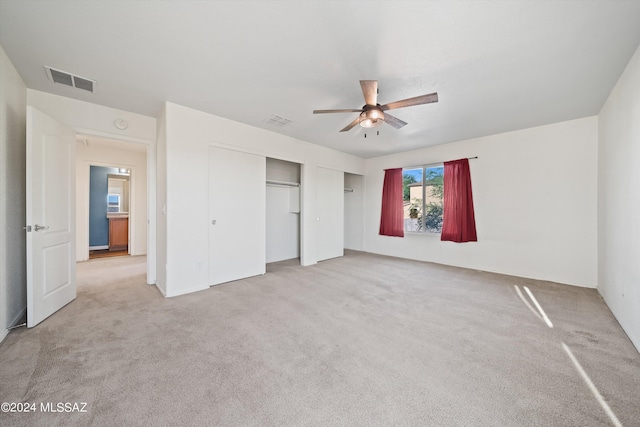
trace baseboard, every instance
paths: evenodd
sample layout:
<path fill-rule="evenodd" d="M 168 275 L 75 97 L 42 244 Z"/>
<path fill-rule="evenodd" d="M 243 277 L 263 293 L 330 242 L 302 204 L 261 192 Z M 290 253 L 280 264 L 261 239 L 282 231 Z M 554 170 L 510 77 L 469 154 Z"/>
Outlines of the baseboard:
<path fill-rule="evenodd" d="M 154 285 L 161 294 L 164 298 L 167 298 L 167 296 L 164 290 L 156 283 L 156 284 L 152 285 L 153 287 Z"/>
<path fill-rule="evenodd" d="M 635 336 L 634 334 L 635 330 L 628 328 L 623 319 L 619 318 L 612 308 L 612 305 L 609 304 L 609 302 L 603 293 L 602 293 L 600 288 L 597 288 L 598 293 L 606 305 L 618 324 L 627 336 L 632 344 L 640 354 L 640 336 Z"/>
<path fill-rule="evenodd" d="M 18 324 L 26 315 L 26 305 L 18 314 L 18 315 L 14 317 L 9 324 L 8 328 L 10 328 Z M 11 329 L 6 329 L 2 331 L 0 331 L 0 343 L 4 340 L 9 333 Z"/>
<path fill-rule="evenodd" d="M 283 261 L 298 260 L 301 258 L 298 256 L 293 256 L 295 257 L 287 258 L 289 257 L 285 258 L 272 260 L 266 260 L 265 264 L 275 263 Z"/>
<path fill-rule="evenodd" d="M 206 285 L 208 286 L 202 287 L 194 288 L 182 290 L 180 292 L 174 293 L 166 293 L 164 297 L 169 298 L 179 296 L 191 293 L 202 291 L 209 289 L 210 289 L 210 286 Z"/>
<path fill-rule="evenodd" d="M 17 316 L 14 317 L 9 325 L 9 327 L 12 327 L 16 325 L 24 318 L 26 323 L 26 312 L 27 308 L 25 305 L 24 308 L 19 312 Z"/>
<path fill-rule="evenodd" d="M 636 339 L 636 338 L 633 334 L 632 330 L 627 328 L 621 323 L 620 322 L 618 318 L 616 316 L 616 320 L 617 320 L 621 327 L 628 337 L 631 343 L 635 346 L 636 350 L 640 353 L 640 340 Z"/>
<path fill-rule="evenodd" d="M 90 245 L 89 250 L 104 250 L 109 249 L 109 246 L 107 245 L 102 245 L 98 246 L 91 246 Z"/>

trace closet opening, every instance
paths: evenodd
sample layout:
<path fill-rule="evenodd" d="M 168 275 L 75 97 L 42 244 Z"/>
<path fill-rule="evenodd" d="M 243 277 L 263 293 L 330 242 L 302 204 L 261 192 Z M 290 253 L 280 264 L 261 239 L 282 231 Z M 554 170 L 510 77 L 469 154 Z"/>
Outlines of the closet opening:
<path fill-rule="evenodd" d="M 364 226 L 365 220 L 364 197 L 364 176 L 345 172 L 344 175 L 344 249 L 361 251 L 364 250 Z"/>
<path fill-rule="evenodd" d="M 290 260 L 300 259 L 300 214 L 301 206 L 300 202 L 301 188 L 300 183 L 301 169 L 300 164 L 272 158 L 266 158 L 266 263 Z"/>

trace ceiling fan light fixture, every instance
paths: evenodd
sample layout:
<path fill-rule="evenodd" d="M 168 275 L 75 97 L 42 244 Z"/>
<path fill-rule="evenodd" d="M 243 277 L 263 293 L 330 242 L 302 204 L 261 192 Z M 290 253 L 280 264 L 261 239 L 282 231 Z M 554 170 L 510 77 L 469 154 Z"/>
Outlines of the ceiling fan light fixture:
<path fill-rule="evenodd" d="M 370 110 L 364 111 L 360 114 L 361 120 L 359 123 L 361 127 L 367 128 L 371 128 L 376 127 L 382 124 L 384 120 L 384 113 L 377 109 L 372 109 Z"/>
<path fill-rule="evenodd" d="M 371 128 L 379 126 L 383 121 L 382 120 L 378 120 L 364 119 L 366 120 L 362 120 L 359 124 L 361 124 L 359 125 L 365 128 Z"/>

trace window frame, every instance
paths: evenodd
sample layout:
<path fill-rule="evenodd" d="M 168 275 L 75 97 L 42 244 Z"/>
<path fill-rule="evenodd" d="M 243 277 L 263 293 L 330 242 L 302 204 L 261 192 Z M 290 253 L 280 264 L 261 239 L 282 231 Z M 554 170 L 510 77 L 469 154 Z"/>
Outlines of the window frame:
<path fill-rule="evenodd" d="M 118 193 L 108 193 L 107 198 L 107 212 L 110 213 L 120 213 L 121 211 L 121 195 Z M 114 195 L 117 199 L 117 204 L 112 203 L 110 200 Z M 116 211 L 110 210 L 112 208 L 117 208 L 117 210 Z"/>
<path fill-rule="evenodd" d="M 404 228 L 404 232 L 408 233 L 424 235 L 440 235 L 442 231 L 442 226 L 439 231 L 433 231 L 427 230 L 426 223 L 426 210 L 427 204 L 426 200 L 427 196 L 426 192 L 427 172 L 428 170 L 437 168 L 441 169 L 444 175 L 444 162 L 435 163 L 402 168 L 404 178 L 405 172 L 412 171 L 421 170 L 421 194 L 422 197 L 421 202 L 421 206 L 419 210 L 420 214 L 420 221 L 418 230 L 408 230 L 405 221 Z M 409 203 L 411 204 L 411 198 L 409 195 Z M 444 187 L 443 189 L 443 199 L 444 197 Z"/>

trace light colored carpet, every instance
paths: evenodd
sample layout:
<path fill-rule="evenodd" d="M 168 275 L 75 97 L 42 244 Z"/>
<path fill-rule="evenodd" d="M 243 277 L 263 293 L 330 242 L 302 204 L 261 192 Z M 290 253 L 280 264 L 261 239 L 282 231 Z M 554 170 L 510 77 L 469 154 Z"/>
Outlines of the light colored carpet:
<path fill-rule="evenodd" d="M 27 414 L 0 414 L 0 426 L 33 426 L 108 425 L 333 426 L 411 425 L 458 426 L 613 426 L 616 419 L 626 426 L 640 425 L 640 356 L 595 290 L 349 251 L 346 256 L 304 268 L 291 261 L 269 264 L 266 275 L 222 285 L 194 294 L 164 300 L 155 288 L 145 284 L 145 258 L 134 257 L 100 259 L 78 264 L 78 298 L 35 328 L 13 330 L 0 347 L 0 402 L 35 402 L 39 412 Z M 40 413 L 40 403 L 87 402 L 86 413 Z M 524 288 L 529 288 L 554 326 L 549 328 Z M 569 352 L 592 381 L 590 389 Z"/>

